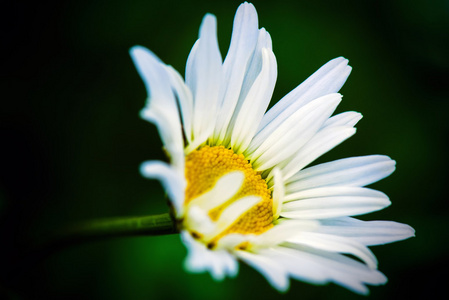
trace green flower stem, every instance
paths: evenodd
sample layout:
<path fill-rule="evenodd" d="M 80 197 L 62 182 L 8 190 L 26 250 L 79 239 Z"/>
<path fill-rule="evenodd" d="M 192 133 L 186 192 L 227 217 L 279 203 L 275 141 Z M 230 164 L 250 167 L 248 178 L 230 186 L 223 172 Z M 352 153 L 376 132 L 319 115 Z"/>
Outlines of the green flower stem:
<path fill-rule="evenodd" d="M 96 241 L 107 238 L 111 238 L 131 236 L 149 236 L 164 235 L 178 233 L 175 223 L 169 213 L 138 217 L 125 217 L 85 221 L 62 228 L 55 233 L 43 240 L 37 241 L 34 245 L 30 245 L 17 262 L 12 270 L 5 270 L 7 284 L 13 286 L 22 282 L 20 278 L 35 266 L 43 262 L 49 257 L 59 251 L 71 246 L 75 246 L 83 243 Z"/>
<path fill-rule="evenodd" d="M 100 219 L 81 222 L 62 228 L 45 240 L 40 242 L 35 248 L 38 249 L 37 253 L 41 252 L 42 258 L 47 257 L 55 252 L 67 247 L 92 241 L 95 241 L 107 238 L 113 238 L 131 236 L 149 236 L 164 235 L 178 233 L 175 223 L 169 213 L 138 217 L 127 217 Z"/>
<path fill-rule="evenodd" d="M 59 243 L 66 244 L 77 244 L 81 242 L 92 240 L 96 240 L 104 238 L 131 236 L 149 236 L 173 234 L 178 232 L 175 225 L 174 221 L 168 213 L 163 214 L 138 217 L 127 217 L 104 219 L 94 220 L 82 222 L 65 228 L 58 233 L 54 240 Z"/>

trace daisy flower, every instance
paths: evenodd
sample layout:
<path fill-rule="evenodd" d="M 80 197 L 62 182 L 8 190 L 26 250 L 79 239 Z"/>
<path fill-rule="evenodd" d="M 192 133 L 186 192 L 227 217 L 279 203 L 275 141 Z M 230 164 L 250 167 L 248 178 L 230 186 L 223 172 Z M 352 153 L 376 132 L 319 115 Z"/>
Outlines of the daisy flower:
<path fill-rule="evenodd" d="M 389 221 L 362 221 L 352 217 L 383 209 L 391 203 L 383 192 L 364 187 L 391 174 L 395 168 L 395 161 L 384 155 L 353 157 L 307 167 L 316 159 L 354 134 L 354 126 L 362 117 L 360 113 L 350 111 L 331 116 L 343 97 L 338 92 L 346 80 L 351 70 L 346 59 L 341 56 L 327 63 L 265 113 L 271 98 L 277 76 L 277 65 L 270 36 L 264 28 L 259 29 L 257 13 L 253 5 L 245 2 L 238 9 L 235 16 L 230 47 L 223 62 L 217 42 L 215 16 L 208 14 L 204 17 L 199 32 L 199 37 L 188 56 L 184 81 L 181 75 L 146 48 L 139 46 L 132 47 L 130 53 L 148 93 L 147 103 L 140 116 L 156 125 L 170 162 L 150 161 L 143 163 L 141 171 L 145 177 L 159 179 L 167 192 L 182 240 L 188 251 L 184 267 L 191 272 L 209 272 L 215 280 L 238 274 L 238 261 L 243 261 L 262 273 L 273 287 L 281 291 L 288 290 L 291 278 L 315 284 L 335 283 L 361 294 L 369 293 L 366 286 L 383 284 L 388 280 L 377 268 L 377 259 L 367 246 L 389 243 L 414 236 L 414 230 L 407 225 Z"/>

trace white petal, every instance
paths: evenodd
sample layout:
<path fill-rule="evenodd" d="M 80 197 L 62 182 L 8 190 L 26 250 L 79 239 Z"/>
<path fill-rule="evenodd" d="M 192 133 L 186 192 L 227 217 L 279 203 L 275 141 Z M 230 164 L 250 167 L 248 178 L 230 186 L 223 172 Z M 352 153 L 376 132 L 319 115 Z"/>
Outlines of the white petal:
<path fill-rule="evenodd" d="M 330 118 L 324 123 L 323 127 L 334 126 L 347 126 L 354 127 L 363 116 L 359 113 L 358 112 L 348 111 L 349 112 L 344 112 L 336 115 Z"/>
<path fill-rule="evenodd" d="M 225 203 L 237 193 L 240 189 L 242 185 L 244 178 L 243 172 L 235 171 L 224 175 L 218 180 L 213 188 L 209 191 L 199 196 L 188 203 L 188 207 L 193 206 L 197 206 L 207 212 Z"/>
<path fill-rule="evenodd" d="M 179 113 L 177 105 L 170 82 L 170 77 L 164 64 L 149 50 L 140 46 L 136 46 L 130 49 L 130 54 L 140 75 L 145 83 L 148 95 L 147 105 L 141 112 L 141 117 L 155 124 L 157 127 L 164 145 L 169 153 L 173 164 L 180 170 L 183 170 L 184 159 L 183 158 L 183 141 Z"/>
<path fill-rule="evenodd" d="M 321 271 L 326 277 L 327 281 L 334 282 L 347 288 L 357 293 L 364 294 L 368 294 L 368 290 L 365 285 L 366 284 L 377 285 L 386 283 L 387 279 L 382 273 L 375 269 L 370 268 L 364 264 L 338 253 L 334 253 L 296 244 L 286 243 L 285 246 L 291 248 L 291 249 L 280 247 L 276 248 L 280 251 L 297 257 L 315 264 L 315 271 Z"/>
<path fill-rule="evenodd" d="M 283 177 L 279 169 L 275 167 L 272 171 L 274 179 L 273 191 L 272 195 L 273 203 L 273 218 L 274 220 L 278 219 L 279 216 L 282 208 L 282 202 L 283 204 L 285 194 L 284 189 L 284 184 Z"/>
<path fill-rule="evenodd" d="M 252 4 L 244 3 L 239 6 L 235 16 L 231 41 L 229 50 L 223 65 L 224 74 L 221 106 L 214 134 L 215 142 L 221 144 L 224 140 L 228 125 L 234 112 L 241 90 L 247 67 L 256 45 L 258 37 L 258 23 L 257 12 Z"/>
<path fill-rule="evenodd" d="M 245 234 L 237 234 L 233 233 L 235 234 L 228 234 L 219 239 L 216 244 L 215 249 L 221 249 L 234 250 L 234 248 L 238 246 L 238 245 L 248 241 L 252 241 L 255 237 L 255 235 Z"/>
<path fill-rule="evenodd" d="M 183 214 L 183 210 L 184 198 L 186 183 L 184 177 L 182 173 L 181 174 L 171 166 L 163 162 L 159 161 L 148 161 L 141 164 L 140 170 L 141 174 L 145 177 L 151 179 L 156 179 L 160 180 L 170 199 L 175 209 L 176 215 L 177 217 L 181 217 Z"/>
<path fill-rule="evenodd" d="M 355 127 L 341 126 L 336 127 L 332 126 L 328 126 L 319 131 L 319 132 L 296 153 L 289 159 L 285 161 L 280 165 L 286 181 L 296 173 L 322 155 L 338 145 L 356 133 Z"/>
<path fill-rule="evenodd" d="M 299 251 L 283 247 L 276 247 L 269 249 L 261 250 L 264 256 L 268 257 L 287 271 L 288 275 L 295 279 L 315 284 L 324 284 L 330 280 L 325 268 L 314 260 L 310 259 L 310 255 L 304 254 Z"/>
<path fill-rule="evenodd" d="M 234 257 L 225 250 L 211 251 L 207 249 L 205 245 L 194 240 L 187 231 L 182 231 L 181 236 L 182 240 L 188 251 L 188 254 L 185 262 L 185 266 L 188 271 L 197 273 L 200 272 L 209 271 L 215 280 L 222 280 L 227 275 L 233 277 L 238 273 L 238 264 Z"/>
<path fill-rule="evenodd" d="M 165 101 L 167 106 L 176 106 L 168 79 L 161 60 L 152 52 L 144 47 L 140 46 L 135 46 L 130 49 L 130 54 L 132 59 L 139 74 L 143 80 L 149 97 L 156 99 L 153 101 Z"/>
<path fill-rule="evenodd" d="M 240 100 L 236 108 L 232 119 L 228 129 L 228 133 L 231 137 L 231 143 L 230 145 L 236 153 L 242 153 L 248 146 L 255 134 L 259 123 L 270 101 L 275 85 L 277 74 L 277 69 L 275 56 L 271 50 L 264 48 L 262 50 L 263 64 L 262 69 L 254 83 L 246 95 L 242 94 L 240 99 L 244 96 L 243 101 Z"/>
<path fill-rule="evenodd" d="M 403 240 L 414 236 L 415 232 L 413 228 L 408 225 L 391 221 L 363 221 L 347 217 L 345 218 L 331 219 L 319 221 L 322 223 L 317 231 L 323 233 L 337 235 L 351 238 L 353 240 L 368 246 L 373 245 L 379 245 Z"/>
<path fill-rule="evenodd" d="M 196 86 L 196 80 L 197 78 L 195 64 L 196 66 L 195 61 L 197 57 L 197 52 L 199 44 L 199 38 L 194 44 L 191 50 L 187 59 L 186 65 L 185 78 L 186 85 L 191 88 Z"/>
<path fill-rule="evenodd" d="M 239 99 L 244 99 L 247 95 L 260 73 L 262 69 L 263 63 L 263 48 L 270 53 L 272 53 L 272 44 L 271 37 L 267 31 L 262 27 L 258 32 L 258 38 L 256 46 L 247 67 L 244 77 L 240 94 Z M 276 69 L 276 61 L 274 60 L 274 69 Z"/>
<path fill-rule="evenodd" d="M 311 139 L 333 112 L 341 100 L 341 95 L 337 94 L 330 94 L 315 100 L 306 105 L 301 109 L 294 113 L 287 119 L 275 130 L 270 133 L 262 131 L 255 136 L 244 155 L 249 158 L 253 161 L 253 167 L 257 170 L 265 170 L 275 165 L 281 161 L 287 158 L 300 149 L 305 143 Z"/>
<path fill-rule="evenodd" d="M 199 234 L 203 236 L 212 232 L 217 228 L 215 224 L 210 217 L 207 211 L 203 210 L 202 207 L 189 205 L 185 212 L 183 220 L 183 226 L 191 231 Z"/>
<path fill-rule="evenodd" d="M 377 260 L 373 253 L 364 245 L 352 239 L 334 235 L 320 233 L 310 232 L 304 232 L 300 234 L 290 238 L 288 241 L 292 243 L 306 245 L 315 248 L 332 252 L 350 254 L 355 256 L 359 258 L 364 262 L 371 268 L 377 268 Z"/>
<path fill-rule="evenodd" d="M 306 104 L 314 99 L 321 97 L 327 94 L 338 92 L 341 87 L 344 83 L 349 75 L 351 67 L 347 65 L 348 60 L 340 57 L 330 61 L 322 67 L 300 85 L 283 98 L 265 114 L 259 127 L 259 132 L 263 129 L 270 133 L 276 128 L 286 119 L 292 114 Z"/>
<path fill-rule="evenodd" d="M 252 253 L 244 251 L 236 251 L 236 254 L 239 258 L 258 271 L 264 276 L 273 287 L 280 291 L 284 291 L 288 290 L 289 286 L 289 279 L 286 270 L 274 261 L 262 255 Z"/>
<path fill-rule="evenodd" d="M 142 118 L 156 125 L 162 140 L 164 146 L 169 156 L 170 162 L 180 173 L 184 168 L 184 157 L 182 136 L 180 134 L 180 126 L 175 118 L 171 113 L 166 111 L 164 106 L 159 106 L 156 102 L 149 105 L 151 106 L 141 110 L 140 114 Z"/>
<path fill-rule="evenodd" d="M 188 71 L 186 74 L 186 81 L 190 88 L 194 99 L 193 108 L 193 126 L 194 138 L 204 137 L 210 135 L 213 129 L 218 107 L 218 98 L 221 80 L 222 80 L 222 62 L 217 40 L 216 31 L 216 19 L 213 15 L 207 14 L 204 18 L 200 28 L 199 39 L 192 50 L 188 63 Z"/>
<path fill-rule="evenodd" d="M 205 239 L 209 240 L 213 238 L 225 230 L 241 217 L 249 210 L 262 200 L 261 197 L 255 196 L 246 196 L 235 201 L 226 207 L 221 213 L 218 219 L 215 223 L 217 227 L 215 231 L 209 234 L 205 235 Z"/>
<path fill-rule="evenodd" d="M 180 108 L 183 126 L 186 138 L 188 142 L 191 142 L 193 135 L 192 128 L 193 106 L 193 101 L 192 94 L 190 90 L 183 80 L 180 74 L 174 69 L 170 66 L 166 66 L 170 77 L 170 81 L 177 98 Z"/>
<path fill-rule="evenodd" d="M 373 183 L 386 177 L 392 173 L 395 169 L 395 161 L 391 160 L 388 156 L 378 155 L 370 155 L 372 156 L 353 157 L 322 164 L 305 169 L 301 171 L 294 176 L 288 179 L 286 187 L 286 192 L 290 193 L 306 189 L 317 187 L 338 185 L 353 186 L 363 186 Z"/>
<path fill-rule="evenodd" d="M 305 231 L 315 230 L 319 225 L 318 221 L 310 220 L 287 220 L 275 225 L 273 228 L 257 236 L 251 241 L 251 249 L 261 249 L 270 247 L 286 241 L 289 239 L 298 235 Z"/>
<path fill-rule="evenodd" d="M 277 75 L 277 69 L 276 60 L 272 51 L 272 44 L 270 34 L 263 28 L 259 30 L 259 35 L 257 43 L 245 73 L 239 98 L 229 125 L 228 126 L 224 143 L 228 145 L 236 152 L 240 153 L 245 150 L 256 131 L 262 117 L 265 112 L 271 98 Z M 246 120 L 246 124 L 249 124 L 250 129 L 246 130 L 246 125 L 235 125 L 239 118 L 241 122 Z M 245 118 L 246 114 L 253 120 L 249 121 Z M 246 134 L 243 138 L 241 137 L 242 131 Z"/>
<path fill-rule="evenodd" d="M 320 188 L 308 190 L 296 193 L 290 197 L 287 194 L 285 201 L 293 200 L 293 196 L 297 200 L 283 204 L 281 215 L 289 218 L 312 219 L 319 219 L 358 215 L 367 213 L 382 209 L 391 204 L 388 198 L 384 193 L 366 188 L 354 187 L 329 187 L 327 188 Z"/>

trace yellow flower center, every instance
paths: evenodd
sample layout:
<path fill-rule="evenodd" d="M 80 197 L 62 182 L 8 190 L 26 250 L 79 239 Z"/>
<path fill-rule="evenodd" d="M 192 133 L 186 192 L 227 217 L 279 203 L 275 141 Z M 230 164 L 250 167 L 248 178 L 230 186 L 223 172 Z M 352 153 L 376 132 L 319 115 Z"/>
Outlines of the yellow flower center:
<path fill-rule="evenodd" d="M 260 172 L 256 172 L 248 161 L 242 154 L 238 155 L 231 150 L 227 149 L 222 146 L 205 146 L 186 155 L 185 175 L 187 182 L 187 186 L 185 196 L 185 206 L 193 199 L 211 190 L 222 176 L 233 171 L 241 171 L 244 175 L 244 181 L 238 192 L 230 199 L 220 206 L 209 211 L 209 216 L 213 222 L 220 218 L 220 213 L 233 202 L 246 196 L 259 196 L 262 200 L 239 217 L 231 226 L 214 238 L 214 242 L 226 235 L 233 233 L 244 234 L 260 234 L 273 227 L 273 202 L 271 196 L 271 191 L 268 189 L 266 181 L 261 177 Z"/>

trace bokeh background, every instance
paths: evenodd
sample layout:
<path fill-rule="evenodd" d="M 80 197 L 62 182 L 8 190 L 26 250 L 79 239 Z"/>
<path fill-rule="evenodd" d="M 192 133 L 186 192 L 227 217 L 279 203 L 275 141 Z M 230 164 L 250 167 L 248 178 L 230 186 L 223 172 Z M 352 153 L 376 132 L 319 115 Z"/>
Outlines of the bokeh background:
<path fill-rule="evenodd" d="M 262 276 L 244 264 L 236 278 L 217 283 L 206 274 L 192 275 L 182 269 L 186 252 L 177 235 L 112 239 L 75 246 L 59 252 L 36 264 L 22 260 L 22 256 L 34 242 L 68 223 L 95 218 L 154 214 L 167 212 L 164 193 L 158 182 L 143 179 L 138 171 L 141 161 L 164 158 L 156 128 L 138 117 L 146 97 L 144 87 L 128 55 L 128 49 L 137 43 L 150 48 L 163 60 L 183 73 L 188 53 L 197 36 L 203 14 L 210 12 L 217 16 L 220 47 L 224 56 L 229 44 L 233 17 L 240 1 L 150 1 L 95 1 L 26 2 L 17 0 L 2 5 L 2 47 L 0 129 L 1 134 L 0 229 L 0 296 L 9 299 L 281 299 L 359 299 L 364 298 L 335 285 L 315 286 L 293 281 L 289 293 L 281 294 L 272 289 Z M 390 299 L 436 295 L 445 291 L 448 280 L 448 230 L 449 220 L 447 192 L 448 176 L 447 150 L 449 101 L 447 84 L 449 76 L 449 0 L 310 1 L 272 1 L 254 0 L 259 15 L 260 25 L 270 32 L 278 62 L 278 81 L 271 105 L 331 59 L 340 55 L 350 59 L 353 71 L 342 91 L 344 99 L 337 111 L 355 110 L 364 113 L 356 135 L 320 159 L 324 161 L 356 155 L 387 154 L 398 161 L 397 171 L 387 179 L 371 186 L 387 193 L 392 200 L 392 207 L 361 218 L 394 220 L 412 225 L 417 230 L 417 237 L 403 242 L 372 248 L 379 260 L 379 267 L 390 279 L 386 286 L 371 288 L 371 299 Z"/>

